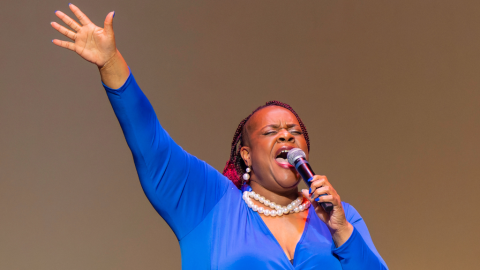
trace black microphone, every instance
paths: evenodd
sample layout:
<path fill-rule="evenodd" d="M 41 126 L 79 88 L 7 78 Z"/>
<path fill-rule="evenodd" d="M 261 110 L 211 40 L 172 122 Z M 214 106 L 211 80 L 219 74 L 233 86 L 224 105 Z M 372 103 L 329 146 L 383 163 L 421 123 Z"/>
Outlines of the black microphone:
<path fill-rule="evenodd" d="M 306 155 L 301 149 L 297 148 L 292 148 L 294 149 L 290 149 L 287 155 L 288 163 L 295 167 L 296 169 L 302 177 L 305 182 L 310 189 L 312 183 L 308 181 L 313 178 L 315 174 L 306 159 Z M 333 211 L 333 204 L 329 202 L 322 202 L 321 205 L 323 209 L 327 212 Z M 319 196 L 327 195 L 328 194 L 323 194 Z"/>

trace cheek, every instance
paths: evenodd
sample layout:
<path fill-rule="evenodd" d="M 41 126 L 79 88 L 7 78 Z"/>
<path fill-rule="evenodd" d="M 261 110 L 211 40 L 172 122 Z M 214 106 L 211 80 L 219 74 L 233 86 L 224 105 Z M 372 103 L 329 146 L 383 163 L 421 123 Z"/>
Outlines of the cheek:
<path fill-rule="evenodd" d="M 300 145 L 303 150 L 304 148 L 305 153 L 309 152 L 308 151 L 308 145 L 304 137 L 303 136 L 300 140 L 299 138 L 299 145 Z"/>
<path fill-rule="evenodd" d="M 256 174 L 259 174 L 264 173 L 269 170 L 271 158 L 270 157 L 270 151 L 267 149 L 256 147 L 251 153 L 251 160 L 253 168 L 256 170 Z"/>

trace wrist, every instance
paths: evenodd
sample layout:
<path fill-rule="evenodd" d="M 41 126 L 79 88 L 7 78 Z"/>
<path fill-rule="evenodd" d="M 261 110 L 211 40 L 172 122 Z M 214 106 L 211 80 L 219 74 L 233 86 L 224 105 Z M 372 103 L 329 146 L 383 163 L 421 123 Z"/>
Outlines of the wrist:
<path fill-rule="evenodd" d="M 121 56 L 117 48 L 114 53 L 111 55 L 109 59 L 107 59 L 103 65 L 97 65 L 98 68 L 101 73 L 104 72 L 111 72 L 115 69 L 115 65 L 118 61 L 119 56 Z"/>
<path fill-rule="evenodd" d="M 350 237 L 353 231 L 353 225 L 348 222 L 346 222 L 346 224 L 337 228 L 338 229 L 333 230 L 331 229 L 332 238 L 337 248 L 344 244 Z"/>
<path fill-rule="evenodd" d="M 102 81 L 105 85 L 113 89 L 117 89 L 122 86 L 127 79 L 130 73 L 128 66 L 122 56 L 117 49 L 115 53 L 103 66 L 98 66 Z"/>

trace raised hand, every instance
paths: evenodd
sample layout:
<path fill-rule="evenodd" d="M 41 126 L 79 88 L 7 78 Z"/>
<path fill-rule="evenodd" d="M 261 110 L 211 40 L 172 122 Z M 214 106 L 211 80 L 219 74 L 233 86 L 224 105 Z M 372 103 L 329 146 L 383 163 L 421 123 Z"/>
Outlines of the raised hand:
<path fill-rule="evenodd" d="M 55 45 L 75 51 L 79 55 L 86 60 L 97 65 L 101 69 L 117 52 L 112 24 L 113 22 L 114 12 L 110 12 L 106 17 L 104 24 L 104 28 L 99 27 L 92 23 L 89 19 L 79 8 L 72 4 L 69 4 L 70 9 L 78 19 L 80 24 L 61 11 L 56 11 L 55 14 L 59 18 L 73 30 L 73 31 L 66 28 L 55 22 L 51 23 L 52 27 L 73 41 L 73 42 L 64 41 L 56 39 L 52 41 Z"/>

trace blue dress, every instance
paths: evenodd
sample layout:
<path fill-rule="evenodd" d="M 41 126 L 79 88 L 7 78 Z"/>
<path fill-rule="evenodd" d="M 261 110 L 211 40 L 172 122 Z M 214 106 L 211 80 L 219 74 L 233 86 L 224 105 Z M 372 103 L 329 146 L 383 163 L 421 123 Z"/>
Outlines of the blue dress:
<path fill-rule="evenodd" d="M 149 200 L 158 213 L 164 218 L 174 232 L 180 244 L 183 269 L 261 269 L 388 269 L 374 246 L 364 221 L 355 209 L 347 203 L 343 203 L 347 219 L 354 227 L 353 235 L 341 246 L 336 248 L 327 227 L 310 208 L 302 236 L 296 246 L 293 265 L 289 260 L 283 250 L 258 213 L 250 209 L 242 199 L 242 192 L 234 186 L 232 182 L 208 164 L 183 150 L 168 134 L 161 126 L 151 105 L 137 84 L 131 73 L 128 79 L 121 88 L 115 90 L 104 85 L 111 104 L 123 130 L 127 143 L 131 150 L 139 178 L 144 191 Z"/>

